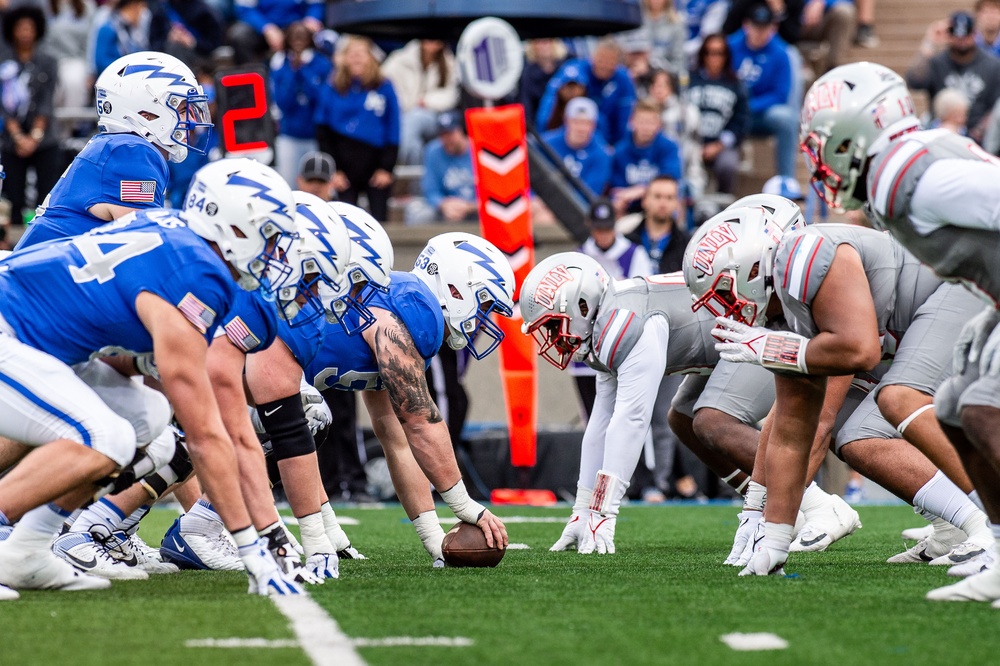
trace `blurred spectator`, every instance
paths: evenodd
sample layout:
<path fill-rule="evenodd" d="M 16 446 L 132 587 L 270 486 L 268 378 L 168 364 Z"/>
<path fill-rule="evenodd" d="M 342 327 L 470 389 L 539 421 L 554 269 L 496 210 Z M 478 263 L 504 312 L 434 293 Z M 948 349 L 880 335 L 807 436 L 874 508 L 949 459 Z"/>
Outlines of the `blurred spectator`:
<path fill-rule="evenodd" d="M 796 45 L 800 41 L 803 24 L 803 11 L 805 4 L 805 0 L 733 0 L 723 28 L 725 34 L 730 35 L 740 30 L 756 11 L 759 5 L 764 4 L 770 11 L 777 28 L 777 33 L 784 42 L 791 45 Z"/>
<path fill-rule="evenodd" d="M 566 58 L 566 46 L 559 40 L 548 38 L 528 41 L 525 48 L 525 64 L 521 77 L 519 89 L 519 100 L 525 110 L 526 119 L 529 125 L 534 126 L 537 109 L 549 80 Z M 581 96 L 584 91 L 581 85 Z"/>
<path fill-rule="evenodd" d="M 234 48 L 235 62 L 239 64 L 263 60 L 267 52 L 277 52 L 284 49 L 284 30 L 293 22 L 302 21 L 312 34 L 321 30 L 325 19 L 326 5 L 325 0 L 233 0 L 237 21 L 230 26 L 226 34 L 226 43 Z"/>
<path fill-rule="evenodd" d="M 478 203 L 476 195 L 469 140 L 463 128 L 461 116 L 456 110 L 440 114 L 437 120 L 438 138 L 428 145 L 424 155 L 424 174 L 421 181 L 422 198 L 413 199 L 407 207 L 405 215 L 406 224 L 413 225 L 427 224 L 435 221 L 456 222 L 477 220 Z"/>
<path fill-rule="evenodd" d="M 876 48 L 880 45 L 880 41 L 876 34 L 874 29 L 875 17 L 875 8 L 876 0 L 856 0 L 857 14 L 857 26 L 854 37 L 854 41 L 855 45 L 865 48 Z"/>
<path fill-rule="evenodd" d="M 673 272 L 681 269 L 683 255 L 690 237 L 683 226 L 677 223 L 680 206 L 678 181 L 669 176 L 661 175 L 651 181 L 642 200 L 642 214 L 636 227 L 625 234 L 626 238 L 642 247 L 649 256 L 653 267 L 653 272 L 658 274 Z"/>
<path fill-rule="evenodd" d="M 969 108 L 969 100 L 962 91 L 951 88 L 944 88 L 934 98 L 932 104 L 936 127 L 940 127 L 961 135 L 966 133 Z"/>
<path fill-rule="evenodd" d="M 926 90 L 932 99 L 944 88 L 955 88 L 964 93 L 970 102 L 968 121 L 969 134 L 977 140 L 981 139 L 983 130 L 979 124 L 992 109 L 1000 94 L 1000 59 L 977 46 L 974 31 L 974 20 L 971 14 L 959 11 L 952 14 L 948 24 L 948 46 L 946 50 L 929 58 L 920 56 L 906 74 L 907 84 L 914 89 Z"/>
<path fill-rule="evenodd" d="M 754 136 L 774 136 L 776 140 L 776 160 L 778 174 L 794 177 L 798 146 L 798 109 L 791 106 L 789 100 L 793 79 L 797 74 L 792 68 L 786 46 L 776 34 L 775 16 L 767 5 L 757 4 L 740 30 L 728 39 L 735 71 L 749 90 L 749 106 L 751 114 L 750 134 Z"/>
<path fill-rule="evenodd" d="M 399 107 L 391 84 L 382 77 L 370 39 L 350 35 L 339 39 L 333 81 L 321 89 L 315 119 L 319 149 L 333 156 L 338 168 L 334 177 L 334 184 L 341 200 L 356 206 L 359 193 L 367 192 L 370 213 L 381 222 L 387 221 L 387 206 L 399 144 Z"/>
<path fill-rule="evenodd" d="M 335 200 L 336 194 L 333 185 L 333 179 L 335 171 L 335 161 L 329 154 L 319 151 L 314 151 L 304 155 L 299 162 L 294 188 L 314 195 L 326 201 Z"/>
<path fill-rule="evenodd" d="M 125 55 L 149 49 L 149 32 L 151 16 L 146 0 L 117 0 L 107 20 L 96 31 L 94 57 L 95 74 L 99 74 L 115 60 Z"/>
<path fill-rule="evenodd" d="M 975 8 L 976 45 L 996 56 L 1000 56 L 1000 0 L 977 0 Z"/>
<path fill-rule="evenodd" d="M 662 133 L 661 106 L 650 100 L 640 100 L 634 108 L 630 122 L 631 134 L 616 144 L 611 171 L 611 192 L 616 214 L 622 215 L 642 198 L 650 181 L 658 175 L 667 175 L 677 180 L 681 179 L 681 165 L 678 145 Z"/>
<path fill-rule="evenodd" d="M 683 9 L 686 20 L 688 32 L 685 47 L 685 55 L 688 60 L 693 60 L 703 41 L 708 36 L 721 32 L 729 9 L 729 0 L 677 0 L 678 7 Z"/>
<path fill-rule="evenodd" d="M 272 56 L 270 64 L 273 99 L 281 114 L 278 134 L 275 141 L 276 169 L 290 185 L 294 184 L 301 159 L 305 154 L 316 150 L 316 132 L 314 118 L 320 93 L 331 72 L 332 63 L 313 49 L 312 35 L 303 22 L 294 22 L 286 28 L 285 49 Z"/>
<path fill-rule="evenodd" d="M 459 90 L 457 72 L 453 54 L 441 40 L 412 40 L 402 48 L 390 54 L 382 65 L 382 73 L 392 84 L 397 96 L 401 112 L 399 162 L 403 164 L 421 164 L 425 142 L 434 136 L 437 114 L 455 109 L 459 99 Z"/>
<path fill-rule="evenodd" d="M 663 70 L 654 70 L 648 99 L 658 104 L 662 110 L 663 133 L 680 147 L 681 171 L 683 178 L 689 189 L 689 195 L 694 198 L 699 198 L 706 188 L 706 177 L 702 155 L 702 145 L 699 133 L 700 115 L 699 109 L 686 98 L 678 94 L 677 77 Z"/>
<path fill-rule="evenodd" d="M 642 0 L 642 24 L 638 29 L 621 34 L 619 38 L 627 54 L 631 45 L 646 45 L 647 60 L 654 67 L 667 69 L 678 74 L 683 74 L 687 70 L 684 52 L 684 47 L 687 37 L 687 27 L 683 17 L 674 6 L 673 0 Z"/>
<path fill-rule="evenodd" d="M 543 131 L 557 129 L 563 127 L 566 106 L 572 99 L 586 96 L 586 79 L 578 67 L 567 68 L 563 80 L 556 93 L 556 99 L 549 116 L 543 125 L 541 115 L 539 114 L 539 126 Z"/>
<path fill-rule="evenodd" d="M 27 204 L 25 192 L 28 168 L 33 169 L 36 176 L 36 205 L 42 202 L 59 178 L 64 166 L 54 125 L 54 93 L 58 76 L 58 66 L 55 60 L 40 50 L 39 45 L 46 32 L 46 19 L 41 9 L 36 6 L 19 5 L 11 8 L 3 15 L 2 30 L 3 41 L 10 51 L 10 58 L 0 64 L 0 107 L 5 131 L 0 142 L 0 160 L 6 173 L 4 193 L 11 204 L 11 222 L 20 225 Z"/>
<path fill-rule="evenodd" d="M 621 64 L 622 56 L 620 48 L 613 38 L 604 38 L 598 42 L 594 49 L 590 60 L 575 59 L 567 61 L 550 80 L 540 103 L 536 119 L 539 127 L 546 126 L 556 104 L 557 93 L 566 80 L 581 78 L 586 88 L 586 96 L 596 102 L 600 112 L 599 134 L 608 144 L 614 144 L 627 134 L 629 116 L 636 97 L 635 88 L 625 67 Z"/>
<path fill-rule="evenodd" d="M 95 12 L 94 0 L 50 0 L 47 4 L 48 16 L 48 28 L 41 47 L 44 52 L 57 61 L 59 85 L 56 90 L 55 107 L 81 108 L 89 106 L 92 93 L 92 81 L 89 75 L 90 67 L 87 61 L 87 44 Z"/>
<path fill-rule="evenodd" d="M 817 77 L 844 62 L 852 39 L 856 24 L 856 10 L 852 0 L 808 0 L 804 7 L 801 18 L 801 39 L 820 42 L 821 46 L 820 52 L 826 55 L 813 61 Z"/>
<path fill-rule="evenodd" d="M 700 115 L 699 133 L 702 143 L 702 160 L 716 178 L 718 191 L 732 195 L 735 188 L 735 179 L 740 161 L 740 146 L 749 129 L 749 98 L 745 87 L 732 69 L 732 55 L 726 40 L 720 33 L 706 38 L 698 52 L 696 69 L 692 74 L 687 94 L 689 101 L 699 109 Z"/>
<path fill-rule="evenodd" d="M 636 88 L 636 94 L 639 99 L 646 97 L 653 68 L 651 61 L 651 54 L 652 44 L 648 37 L 640 32 L 632 32 L 621 35 L 616 39 L 622 50 L 625 66 L 632 81 Z M 665 65 L 659 64 L 657 66 L 661 68 Z"/>
<path fill-rule="evenodd" d="M 564 127 L 544 133 L 542 138 L 562 160 L 569 172 L 583 181 L 594 195 L 602 195 L 607 188 L 610 179 L 612 159 L 608 145 L 596 132 L 598 124 L 598 108 L 594 101 L 586 97 L 572 99 L 566 106 Z"/>
<path fill-rule="evenodd" d="M 203 0 L 160 0 L 151 7 L 152 13 L 149 34 L 150 49 L 170 54 L 191 65 L 196 58 L 207 58 L 222 44 L 224 35 L 224 26 L 222 18 L 218 11 Z"/>
<path fill-rule="evenodd" d="M 653 267 L 646 251 L 614 229 L 616 220 L 611 201 L 605 198 L 599 198 L 591 206 L 588 217 L 590 236 L 579 249 L 580 252 L 594 258 L 607 272 L 611 279 L 617 280 L 653 274 Z M 583 362 L 573 361 L 569 368 L 570 375 L 573 376 L 582 408 L 582 415 L 586 421 L 590 417 L 596 397 L 596 372 Z"/>

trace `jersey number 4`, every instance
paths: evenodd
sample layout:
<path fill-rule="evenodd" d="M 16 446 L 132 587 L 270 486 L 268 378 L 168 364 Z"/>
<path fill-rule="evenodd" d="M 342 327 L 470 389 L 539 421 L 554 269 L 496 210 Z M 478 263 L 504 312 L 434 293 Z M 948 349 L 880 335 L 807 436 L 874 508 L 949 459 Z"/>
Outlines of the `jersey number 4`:
<path fill-rule="evenodd" d="M 96 280 L 101 284 L 115 278 L 115 268 L 126 260 L 139 256 L 162 245 L 163 239 L 159 234 L 144 232 L 119 232 L 114 234 L 103 235 L 99 234 L 78 236 L 73 242 L 86 262 L 82 267 L 70 266 L 70 273 L 75 283 L 84 283 Z M 104 249 L 108 247 L 112 248 L 108 252 Z"/>

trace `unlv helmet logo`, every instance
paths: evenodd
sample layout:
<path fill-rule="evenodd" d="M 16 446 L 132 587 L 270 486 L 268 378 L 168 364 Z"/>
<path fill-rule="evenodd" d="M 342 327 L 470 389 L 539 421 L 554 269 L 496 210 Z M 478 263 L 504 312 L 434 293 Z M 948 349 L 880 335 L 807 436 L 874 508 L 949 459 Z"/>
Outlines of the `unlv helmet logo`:
<path fill-rule="evenodd" d="M 824 109 L 838 110 L 840 106 L 840 96 L 844 87 L 844 82 L 840 81 L 828 81 L 812 87 L 809 91 L 803 106 L 802 119 L 804 123 L 809 123 L 817 112 Z"/>
<path fill-rule="evenodd" d="M 541 279 L 535 292 L 535 301 L 547 309 L 552 309 L 554 304 L 555 295 L 558 289 L 563 285 L 574 280 L 573 276 L 567 269 L 566 265 L 558 265 L 546 273 Z"/>
<path fill-rule="evenodd" d="M 738 239 L 735 232 L 730 224 L 726 223 L 719 225 L 707 233 L 695 250 L 693 260 L 694 267 L 706 275 L 714 275 L 714 263 L 717 252 L 726 245 L 737 242 Z"/>

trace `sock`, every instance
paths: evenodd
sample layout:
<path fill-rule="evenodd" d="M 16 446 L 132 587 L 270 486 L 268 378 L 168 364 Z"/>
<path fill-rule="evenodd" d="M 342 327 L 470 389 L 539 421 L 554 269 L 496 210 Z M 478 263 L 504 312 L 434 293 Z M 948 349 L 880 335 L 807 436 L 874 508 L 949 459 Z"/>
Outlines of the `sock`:
<path fill-rule="evenodd" d="M 744 501 L 744 510 L 749 510 L 762 512 L 766 501 L 766 487 L 760 484 L 755 481 L 751 480 L 748 486 Z"/>
<path fill-rule="evenodd" d="M 425 548 L 432 558 L 436 560 L 442 558 L 441 544 L 444 537 L 444 532 L 440 525 L 439 518 L 434 510 L 429 510 L 418 515 L 412 522 L 419 538 L 420 538 Z M 589 505 L 590 498 L 588 492 L 585 507 Z M 578 500 L 579 502 L 580 493 L 578 493 Z"/>
<path fill-rule="evenodd" d="M 302 545 L 306 558 L 318 553 L 325 554 L 336 553 L 326 533 L 321 511 L 298 518 Z"/>
<path fill-rule="evenodd" d="M 0 526 L 8 526 L 11 524 L 9 520 L 5 514 L 1 511 L 0 512 Z"/>
<path fill-rule="evenodd" d="M 793 526 L 785 524 L 773 523 L 764 521 L 764 537 L 762 541 L 762 545 L 767 548 L 778 551 L 787 555 L 792 538 Z"/>
<path fill-rule="evenodd" d="M 224 527 L 221 519 L 206 499 L 202 498 L 198 500 L 191 510 L 180 518 L 180 531 L 185 534 L 197 534 L 207 536 L 214 536 L 221 533 Z"/>
<path fill-rule="evenodd" d="M 146 516 L 152 508 L 151 505 L 143 505 L 123 520 L 118 528 L 126 532 L 126 534 L 131 535 L 135 533 L 138 529 L 140 520 Z"/>
<path fill-rule="evenodd" d="M 981 511 L 985 511 L 984 505 L 977 491 L 973 489 L 968 495 L 969 500 Z"/>
<path fill-rule="evenodd" d="M 70 527 L 70 532 L 88 532 L 95 531 L 104 536 L 108 536 L 118 528 L 125 516 L 123 512 L 106 497 L 92 504 L 87 509 L 83 510 Z"/>
<path fill-rule="evenodd" d="M 48 504 L 33 509 L 25 514 L 17 524 L 6 542 L 12 545 L 16 543 L 30 548 L 48 551 L 52 540 L 60 530 L 63 523 L 70 514 L 54 504 Z"/>
<path fill-rule="evenodd" d="M 933 477 L 918 490 L 914 497 L 914 504 L 940 517 L 952 525 L 964 531 L 970 538 L 974 536 L 985 537 L 988 530 L 985 516 L 954 483 L 939 470 Z"/>
<path fill-rule="evenodd" d="M 800 510 L 809 517 L 810 512 L 826 508 L 829 497 L 829 495 L 824 491 L 813 481 L 805 489 L 800 506 Z"/>
<path fill-rule="evenodd" d="M 335 512 L 329 502 L 326 502 L 321 505 L 321 515 L 325 531 L 331 543 L 337 552 L 350 547 L 350 540 L 343 529 L 340 525 Z"/>

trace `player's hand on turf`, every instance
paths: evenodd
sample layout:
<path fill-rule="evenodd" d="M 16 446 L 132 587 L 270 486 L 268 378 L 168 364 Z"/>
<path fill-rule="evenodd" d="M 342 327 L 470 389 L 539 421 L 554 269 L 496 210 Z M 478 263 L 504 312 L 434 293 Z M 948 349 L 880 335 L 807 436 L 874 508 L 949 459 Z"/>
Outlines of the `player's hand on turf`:
<path fill-rule="evenodd" d="M 303 590 L 299 585 L 285 575 L 268 550 L 265 539 L 258 539 L 256 542 L 239 548 L 240 557 L 245 566 L 249 581 L 248 593 L 252 594 L 265 595 L 283 595 L 302 594 Z"/>
<path fill-rule="evenodd" d="M 358 560 L 364 560 L 368 559 L 366 556 L 359 552 L 356 548 L 349 544 L 346 548 L 337 551 L 337 555 L 339 559 Z"/>
<path fill-rule="evenodd" d="M 330 554 L 316 553 L 307 558 L 305 568 L 321 581 L 328 578 L 339 579 L 339 562 L 337 554 Z"/>
<path fill-rule="evenodd" d="M 994 326 L 982 347 L 982 350 L 978 360 L 979 364 L 980 376 L 995 376 L 1000 375 L 1000 331 L 1000 326 Z M 970 358 L 970 362 L 974 360 Z"/>
<path fill-rule="evenodd" d="M 762 512 L 758 511 L 748 511 L 744 510 L 738 514 L 739 524 L 734 538 L 734 542 L 731 550 L 724 563 L 725 565 L 738 566 L 744 566 L 747 559 L 743 559 L 745 551 L 750 552 L 747 548 L 757 527 L 761 522 Z"/>
<path fill-rule="evenodd" d="M 554 552 L 559 551 L 573 550 L 577 549 L 581 531 L 585 529 L 586 517 L 587 512 L 582 510 L 575 510 L 564 528 L 560 537 L 549 550 Z"/>
<path fill-rule="evenodd" d="M 488 510 L 484 510 L 481 516 L 476 524 L 480 527 L 484 533 L 488 546 L 492 548 L 505 549 L 508 544 L 508 536 L 505 526 L 502 521 Z"/>
<path fill-rule="evenodd" d="M 784 565 L 787 559 L 787 554 L 758 543 L 754 551 L 752 556 L 746 566 L 739 574 L 741 576 L 755 576 L 784 575 Z"/>
<path fill-rule="evenodd" d="M 977 363 L 981 357 L 981 353 L 984 349 L 984 345 L 988 337 L 1000 320 L 1000 313 L 992 307 L 988 307 L 967 322 L 963 328 L 956 342 L 954 350 L 953 371 L 959 374 L 964 373 L 968 363 Z"/>
<path fill-rule="evenodd" d="M 586 516 L 586 523 L 581 531 L 578 546 L 578 552 L 582 554 L 589 554 L 595 552 L 599 554 L 615 554 L 614 537 L 617 517 L 613 515 L 604 515 L 590 510 L 583 512 Z"/>

